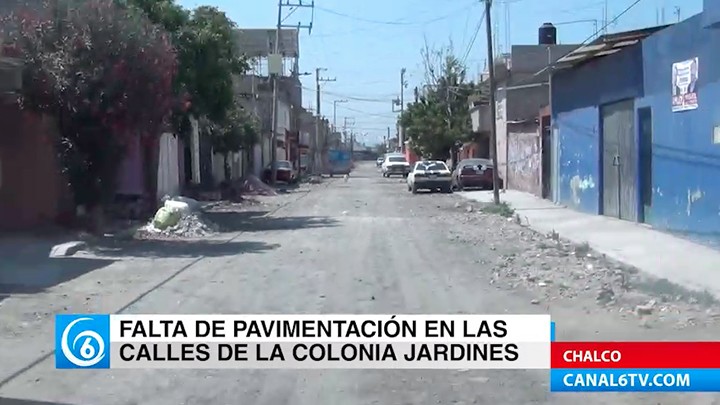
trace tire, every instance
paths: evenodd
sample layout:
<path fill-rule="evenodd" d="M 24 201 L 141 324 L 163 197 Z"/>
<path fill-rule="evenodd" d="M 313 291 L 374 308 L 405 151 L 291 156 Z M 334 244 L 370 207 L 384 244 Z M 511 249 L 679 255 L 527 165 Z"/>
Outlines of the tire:
<path fill-rule="evenodd" d="M 452 185 L 447 186 L 443 187 L 442 192 L 446 194 L 449 194 L 453 192 L 452 187 Z"/>
<path fill-rule="evenodd" d="M 411 190 L 412 194 L 417 194 L 417 192 L 418 190 L 416 185 L 414 183 L 411 187 Z"/>

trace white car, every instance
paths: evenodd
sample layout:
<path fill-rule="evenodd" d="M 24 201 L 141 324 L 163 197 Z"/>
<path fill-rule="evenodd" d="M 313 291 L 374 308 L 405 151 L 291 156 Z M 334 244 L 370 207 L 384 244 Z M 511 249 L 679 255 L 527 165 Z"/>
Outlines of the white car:
<path fill-rule="evenodd" d="M 407 178 L 407 184 L 408 190 L 414 194 L 420 189 L 427 189 L 431 191 L 439 190 L 445 193 L 452 193 L 452 178 L 451 171 L 443 161 L 419 161 L 414 164 L 413 170 L 409 174 Z"/>
<path fill-rule="evenodd" d="M 404 155 L 400 154 L 387 154 L 382 164 L 382 171 L 383 177 L 389 177 L 394 174 L 402 175 L 402 176 L 406 177 L 410 171 L 410 165 Z"/>

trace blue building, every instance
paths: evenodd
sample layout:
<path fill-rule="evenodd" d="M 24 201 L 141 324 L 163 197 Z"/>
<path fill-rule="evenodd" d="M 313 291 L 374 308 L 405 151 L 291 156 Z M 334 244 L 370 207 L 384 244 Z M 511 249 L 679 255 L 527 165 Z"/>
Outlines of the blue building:
<path fill-rule="evenodd" d="M 552 174 L 554 200 L 580 211 L 646 223 L 656 228 L 686 235 L 702 241 L 720 242 L 720 68 L 720 0 L 705 0 L 703 12 L 677 24 L 604 36 L 558 60 L 551 81 L 551 96 L 553 169 Z"/>

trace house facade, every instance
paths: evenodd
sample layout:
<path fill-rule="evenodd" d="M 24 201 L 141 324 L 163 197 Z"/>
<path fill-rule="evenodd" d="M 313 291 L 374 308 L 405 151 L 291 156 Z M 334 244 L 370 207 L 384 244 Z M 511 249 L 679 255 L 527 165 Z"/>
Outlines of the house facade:
<path fill-rule="evenodd" d="M 538 196 L 543 196 L 543 170 L 550 171 L 547 167 L 543 168 L 543 143 L 541 123 L 538 119 L 539 111 L 549 103 L 550 95 L 549 71 L 548 67 L 560 58 L 578 47 L 578 45 L 558 45 L 554 40 L 536 45 L 513 45 L 509 54 L 502 55 L 495 62 L 497 86 L 495 97 L 496 108 L 495 115 L 495 126 L 499 177 L 503 180 L 504 187 L 528 192 Z M 491 119 L 487 99 L 484 99 L 471 105 L 471 117 L 473 124 L 473 131 L 481 135 L 489 134 Z M 489 148 L 486 156 L 474 157 L 490 157 Z"/>
<path fill-rule="evenodd" d="M 720 42 L 720 2 L 705 0 L 703 12 L 677 24 L 609 35 L 559 61 L 552 77 L 551 118 L 553 145 L 557 155 L 553 171 L 555 200 L 580 211 L 648 224 L 659 229 L 686 235 L 698 240 L 710 242 L 720 241 L 720 117 L 720 73 L 716 72 L 717 47 Z"/>

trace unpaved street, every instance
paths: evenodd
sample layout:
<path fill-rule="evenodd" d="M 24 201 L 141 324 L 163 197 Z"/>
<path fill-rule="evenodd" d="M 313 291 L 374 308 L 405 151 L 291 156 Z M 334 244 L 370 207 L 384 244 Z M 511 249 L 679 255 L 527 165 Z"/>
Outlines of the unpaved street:
<path fill-rule="evenodd" d="M 141 404 L 164 405 L 197 404 L 287 405 L 420 404 L 720 404 L 720 395 L 549 394 L 547 371 L 263 371 L 241 370 L 209 371 L 169 370 L 58 371 L 53 368 L 53 314 L 60 312 L 135 313 L 446 313 L 551 313 L 557 324 L 559 340 L 716 340 L 720 333 L 720 320 L 712 302 L 638 275 L 552 237 L 534 234 L 514 220 L 482 213 L 482 206 L 470 207 L 459 195 L 410 194 L 400 178 L 382 179 L 372 164 L 359 167 L 347 183 L 335 178 L 279 197 L 275 201 L 240 213 L 217 214 L 212 218 L 226 232 L 200 241 L 119 242 L 104 247 L 101 251 L 70 259 L 86 273 L 40 291 L 13 295 L 0 303 L 0 404 L 26 404 L 42 402 L 12 402 L 6 398 L 23 399 L 58 404 Z M 654 299 L 646 317 L 635 315 L 636 307 Z"/>

